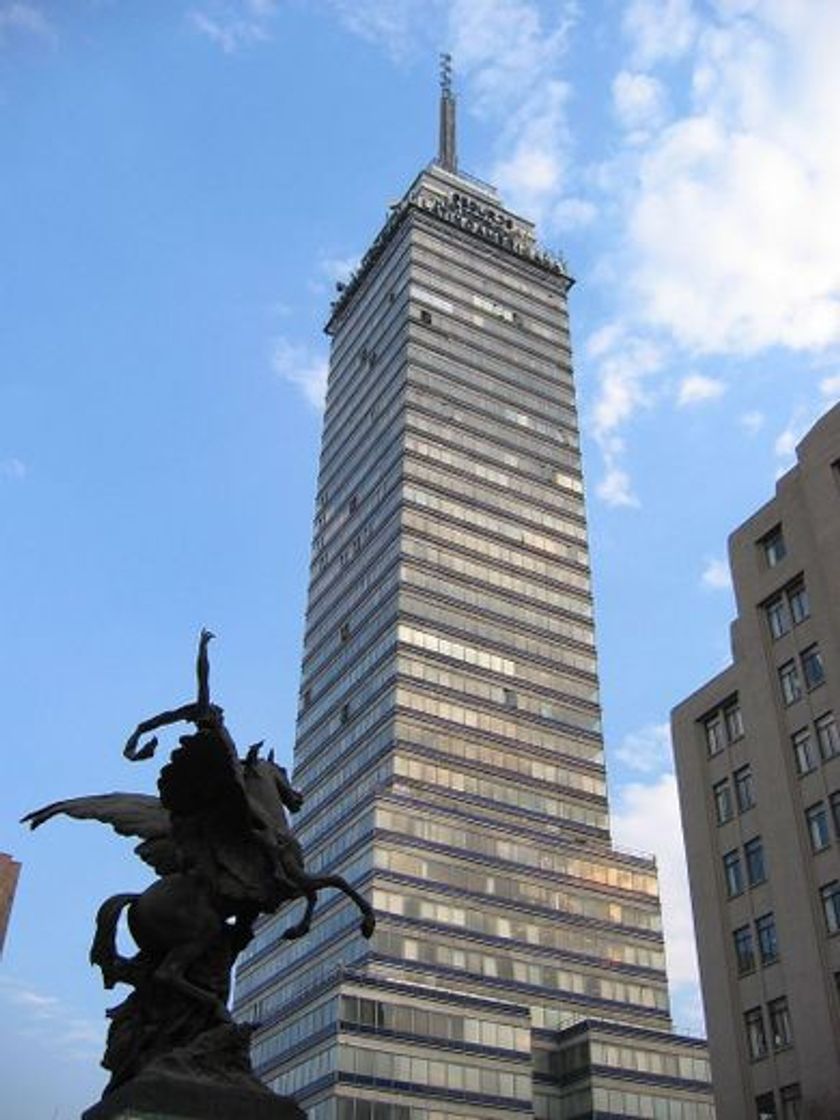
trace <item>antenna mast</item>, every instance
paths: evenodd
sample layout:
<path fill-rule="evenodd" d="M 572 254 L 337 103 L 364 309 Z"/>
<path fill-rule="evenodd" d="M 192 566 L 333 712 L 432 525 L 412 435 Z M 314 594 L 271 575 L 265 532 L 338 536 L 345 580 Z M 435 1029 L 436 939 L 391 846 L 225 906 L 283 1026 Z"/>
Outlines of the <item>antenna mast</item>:
<path fill-rule="evenodd" d="M 441 53 L 440 58 L 440 119 L 438 165 L 449 172 L 457 173 L 456 128 L 456 103 L 452 88 L 452 61 L 450 53 Z"/>

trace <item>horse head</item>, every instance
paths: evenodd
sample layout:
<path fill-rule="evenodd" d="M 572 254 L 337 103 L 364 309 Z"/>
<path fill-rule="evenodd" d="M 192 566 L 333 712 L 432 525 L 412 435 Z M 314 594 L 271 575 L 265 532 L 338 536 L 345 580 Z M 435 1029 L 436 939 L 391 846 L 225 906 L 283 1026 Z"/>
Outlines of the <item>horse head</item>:
<path fill-rule="evenodd" d="M 275 761 L 274 749 L 270 749 L 266 758 L 260 758 L 259 751 L 263 745 L 262 741 L 248 748 L 244 763 L 246 783 L 250 777 L 252 782 L 262 784 L 275 792 L 284 806 L 294 813 L 299 811 L 303 803 L 303 795 L 292 786 L 286 769 Z"/>

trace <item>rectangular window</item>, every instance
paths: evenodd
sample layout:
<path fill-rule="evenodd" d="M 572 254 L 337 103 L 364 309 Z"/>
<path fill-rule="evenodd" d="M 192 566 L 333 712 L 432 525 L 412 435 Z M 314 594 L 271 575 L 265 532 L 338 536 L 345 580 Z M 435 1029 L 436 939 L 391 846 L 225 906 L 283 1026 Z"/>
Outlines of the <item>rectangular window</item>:
<path fill-rule="evenodd" d="M 820 888 L 820 895 L 827 929 L 830 934 L 840 931 L 840 882 L 835 880 Z"/>
<path fill-rule="evenodd" d="M 809 727 L 799 731 L 792 736 L 792 744 L 797 772 L 800 776 L 814 770 L 816 766 L 816 761 L 812 737 Z"/>
<path fill-rule="evenodd" d="M 730 820 L 734 814 L 731 790 L 729 779 L 726 779 L 713 786 L 713 793 L 717 823 L 723 824 Z"/>
<path fill-rule="evenodd" d="M 836 791 L 831 794 L 829 799 L 835 836 L 840 841 L 840 791 Z"/>
<path fill-rule="evenodd" d="M 742 893 L 744 889 L 744 882 L 740 855 L 736 849 L 723 856 L 723 866 L 728 896 L 732 898 Z"/>
<path fill-rule="evenodd" d="M 767 965 L 776 961 L 779 954 L 777 932 L 773 913 L 768 913 L 757 918 L 755 923 L 760 957 L 762 965 Z"/>
<path fill-rule="evenodd" d="M 786 555 L 786 546 L 780 524 L 763 537 L 760 542 L 767 565 L 771 568 L 777 566 Z"/>
<path fill-rule="evenodd" d="M 794 661 L 789 661 L 782 665 L 778 671 L 780 684 L 783 700 L 786 706 L 790 705 L 801 698 L 802 692 L 799 671 Z"/>
<path fill-rule="evenodd" d="M 817 852 L 828 846 L 830 840 L 827 809 L 824 802 L 820 801 L 805 810 L 805 815 L 812 851 Z"/>
<path fill-rule="evenodd" d="M 792 1033 L 788 1003 L 786 997 L 780 997 L 768 1003 L 770 1033 L 773 1049 L 780 1050 L 792 1045 Z"/>
<path fill-rule="evenodd" d="M 743 737 L 744 733 L 743 720 L 740 705 L 736 702 L 729 705 L 724 709 L 724 717 L 729 743 L 734 742 Z"/>
<path fill-rule="evenodd" d="M 755 797 L 751 766 L 747 765 L 734 772 L 735 793 L 739 812 L 743 813 L 755 805 Z"/>
<path fill-rule="evenodd" d="M 766 877 L 762 842 L 760 837 L 756 837 L 744 845 L 744 852 L 748 884 L 752 887 L 764 882 Z"/>
<path fill-rule="evenodd" d="M 815 724 L 820 748 L 820 752 L 824 762 L 840 753 L 840 734 L 833 713 L 829 712 L 816 720 Z"/>
<path fill-rule="evenodd" d="M 772 638 L 775 640 L 783 636 L 790 628 L 790 620 L 787 603 L 782 595 L 778 595 L 764 606 L 768 625 Z"/>
<path fill-rule="evenodd" d="M 704 721 L 704 728 L 708 754 L 711 756 L 717 754 L 722 750 L 725 744 L 722 721 L 719 712 Z"/>
<path fill-rule="evenodd" d="M 801 657 L 802 669 L 806 687 L 810 690 L 822 684 L 825 678 L 824 666 L 818 646 L 815 644 L 802 652 Z"/>
<path fill-rule="evenodd" d="M 733 935 L 738 974 L 742 975 L 755 970 L 755 958 L 752 931 L 748 925 L 734 930 Z"/>
<path fill-rule="evenodd" d="M 768 1051 L 763 1014 L 759 1006 L 746 1012 L 744 1018 L 750 1057 L 754 1060 L 762 1059 L 767 1055 Z"/>
<path fill-rule="evenodd" d="M 803 1115 L 802 1108 L 802 1101 L 800 1085 L 797 1083 L 784 1086 L 780 1089 L 781 1110 L 781 1120 L 802 1120 Z"/>
<path fill-rule="evenodd" d="M 768 1092 L 756 1097 L 756 1114 L 757 1120 L 777 1120 L 777 1114 L 775 1104 L 774 1093 Z"/>
<path fill-rule="evenodd" d="M 797 625 L 810 616 L 810 607 L 808 595 L 804 583 L 800 582 L 792 587 L 788 591 L 788 600 L 790 608 L 790 613 L 794 623 Z"/>

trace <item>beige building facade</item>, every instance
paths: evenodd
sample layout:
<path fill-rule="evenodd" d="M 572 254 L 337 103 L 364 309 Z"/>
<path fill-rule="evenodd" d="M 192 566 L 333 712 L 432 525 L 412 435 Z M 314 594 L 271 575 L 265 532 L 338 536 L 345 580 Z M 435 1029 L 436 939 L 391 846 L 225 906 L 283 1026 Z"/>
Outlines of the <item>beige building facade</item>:
<path fill-rule="evenodd" d="M 821 419 L 797 447 L 797 464 L 778 481 L 775 496 L 731 535 L 728 547 L 738 614 L 732 626 L 733 663 L 676 708 L 671 719 L 718 1117 L 722 1120 L 817 1120 L 840 1117 L 840 642 L 840 404 Z"/>

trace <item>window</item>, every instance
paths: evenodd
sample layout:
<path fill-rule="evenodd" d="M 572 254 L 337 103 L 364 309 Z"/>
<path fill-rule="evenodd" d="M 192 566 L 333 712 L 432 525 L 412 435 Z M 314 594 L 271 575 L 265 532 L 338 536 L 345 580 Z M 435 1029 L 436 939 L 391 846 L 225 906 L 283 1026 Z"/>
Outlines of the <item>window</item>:
<path fill-rule="evenodd" d="M 801 1120 L 803 1115 L 802 1110 L 802 1100 L 800 1087 L 798 1082 L 790 1085 L 782 1087 L 780 1091 L 781 1109 L 781 1120 Z"/>
<path fill-rule="evenodd" d="M 840 736 L 833 713 L 828 713 L 817 719 L 815 724 L 822 758 L 825 762 L 830 758 L 840 754 Z"/>
<path fill-rule="evenodd" d="M 348 514 L 353 515 L 358 508 L 359 500 L 358 495 L 354 493 L 350 497 L 348 501 Z"/>
<path fill-rule="evenodd" d="M 777 566 L 786 555 L 786 547 L 781 526 L 777 526 L 763 537 L 760 542 L 767 565 L 771 568 Z"/>
<path fill-rule="evenodd" d="M 779 595 L 765 605 L 765 609 L 768 625 L 772 637 L 775 641 L 790 630 L 790 621 L 787 604 L 783 596 Z"/>
<path fill-rule="evenodd" d="M 777 1120 L 777 1114 L 775 1106 L 775 1101 L 773 1093 L 769 1092 L 756 1097 L 756 1114 L 757 1120 Z"/>
<path fill-rule="evenodd" d="M 420 314 L 420 318 L 422 323 L 429 326 L 432 322 L 432 317 L 431 312 L 425 309 L 421 309 Z"/>
<path fill-rule="evenodd" d="M 801 656 L 802 668 L 806 687 L 810 690 L 822 684 L 825 678 L 825 674 L 821 656 L 817 645 L 813 645 L 804 651 Z"/>
<path fill-rule="evenodd" d="M 744 845 L 744 853 L 746 865 L 747 879 L 751 887 L 763 882 L 766 878 L 762 842 L 760 837 L 756 837 Z"/>
<path fill-rule="evenodd" d="M 790 705 L 801 697 L 802 691 L 798 668 L 792 660 L 782 665 L 778 671 L 782 695 L 785 705 Z"/>
<path fill-rule="evenodd" d="M 812 851 L 817 852 L 828 846 L 830 842 L 828 819 L 825 803 L 821 801 L 806 809 L 805 815 Z"/>
<path fill-rule="evenodd" d="M 729 742 L 734 742 L 744 736 L 743 720 L 740 707 L 737 702 L 729 705 L 724 709 L 724 718 Z"/>
<path fill-rule="evenodd" d="M 753 781 L 750 766 L 747 765 L 734 772 L 735 794 L 739 812 L 743 813 L 755 805 L 755 798 Z"/>
<path fill-rule="evenodd" d="M 343 644 L 348 641 L 351 635 L 351 628 L 349 622 L 345 622 L 341 624 L 340 631 L 340 640 Z"/>
<path fill-rule="evenodd" d="M 755 923 L 761 964 L 766 965 L 770 964 L 777 960 L 779 954 L 776 927 L 773 913 L 768 913 L 757 918 Z"/>
<path fill-rule="evenodd" d="M 730 783 L 727 778 L 713 786 L 713 793 L 717 823 L 722 824 L 730 820 L 734 815 Z"/>
<path fill-rule="evenodd" d="M 816 765 L 816 759 L 810 729 L 806 728 L 792 735 L 792 742 L 797 773 L 803 775 L 815 769 Z"/>
<path fill-rule="evenodd" d="M 750 1057 L 755 1060 L 765 1057 L 768 1051 L 763 1015 L 761 1008 L 757 1007 L 746 1012 L 744 1018 Z"/>
<path fill-rule="evenodd" d="M 728 897 L 734 897 L 742 893 L 744 889 L 744 882 L 740 855 L 736 849 L 723 856 L 723 865 Z"/>
<path fill-rule="evenodd" d="M 810 607 L 808 595 L 804 583 L 800 582 L 789 589 L 787 593 L 790 611 L 794 624 L 797 625 L 810 616 Z"/>
<path fill-rule="evenodd" d="M 725 746 L 722 721 L 719 712 L 715 715 L 705 720 L 704 724 L 705 736 L 709 756 L 719 753 Z"/>
<path fill-rule="evenodd" d="M 742 975 L 752 971 L 755 967 L 755 958 L 752 931 L 748 925 L 734 930 L 733 934 L 738 974 Z"/>
<path fill-rule="evenodd" d="M 840 791 L 836 791 L 831 794 L 829 799 L 834 830 L 836 839 L 840 839 Z"/>
<path fill-rule="evenodd" d="M 788 1003 L 786 997 L 780 997 L 768 1003 L 768 1007 L 771 1042 L 774 1050 L 779 1050 L 792 1045 L 792 1034 Z"/>
<path fill-rule="evenodd" d="M 835 880 L 820 888 L 820 895 L 827 929 L 830 934 L 840 931 L 840 882 Z"/>
<path fill-rule="evenodd" d="M 340 713 L 340 723 L 343 725 L 349 722 L 350 716 L 350 703 L 345 703 L 341 706 Z"/>

